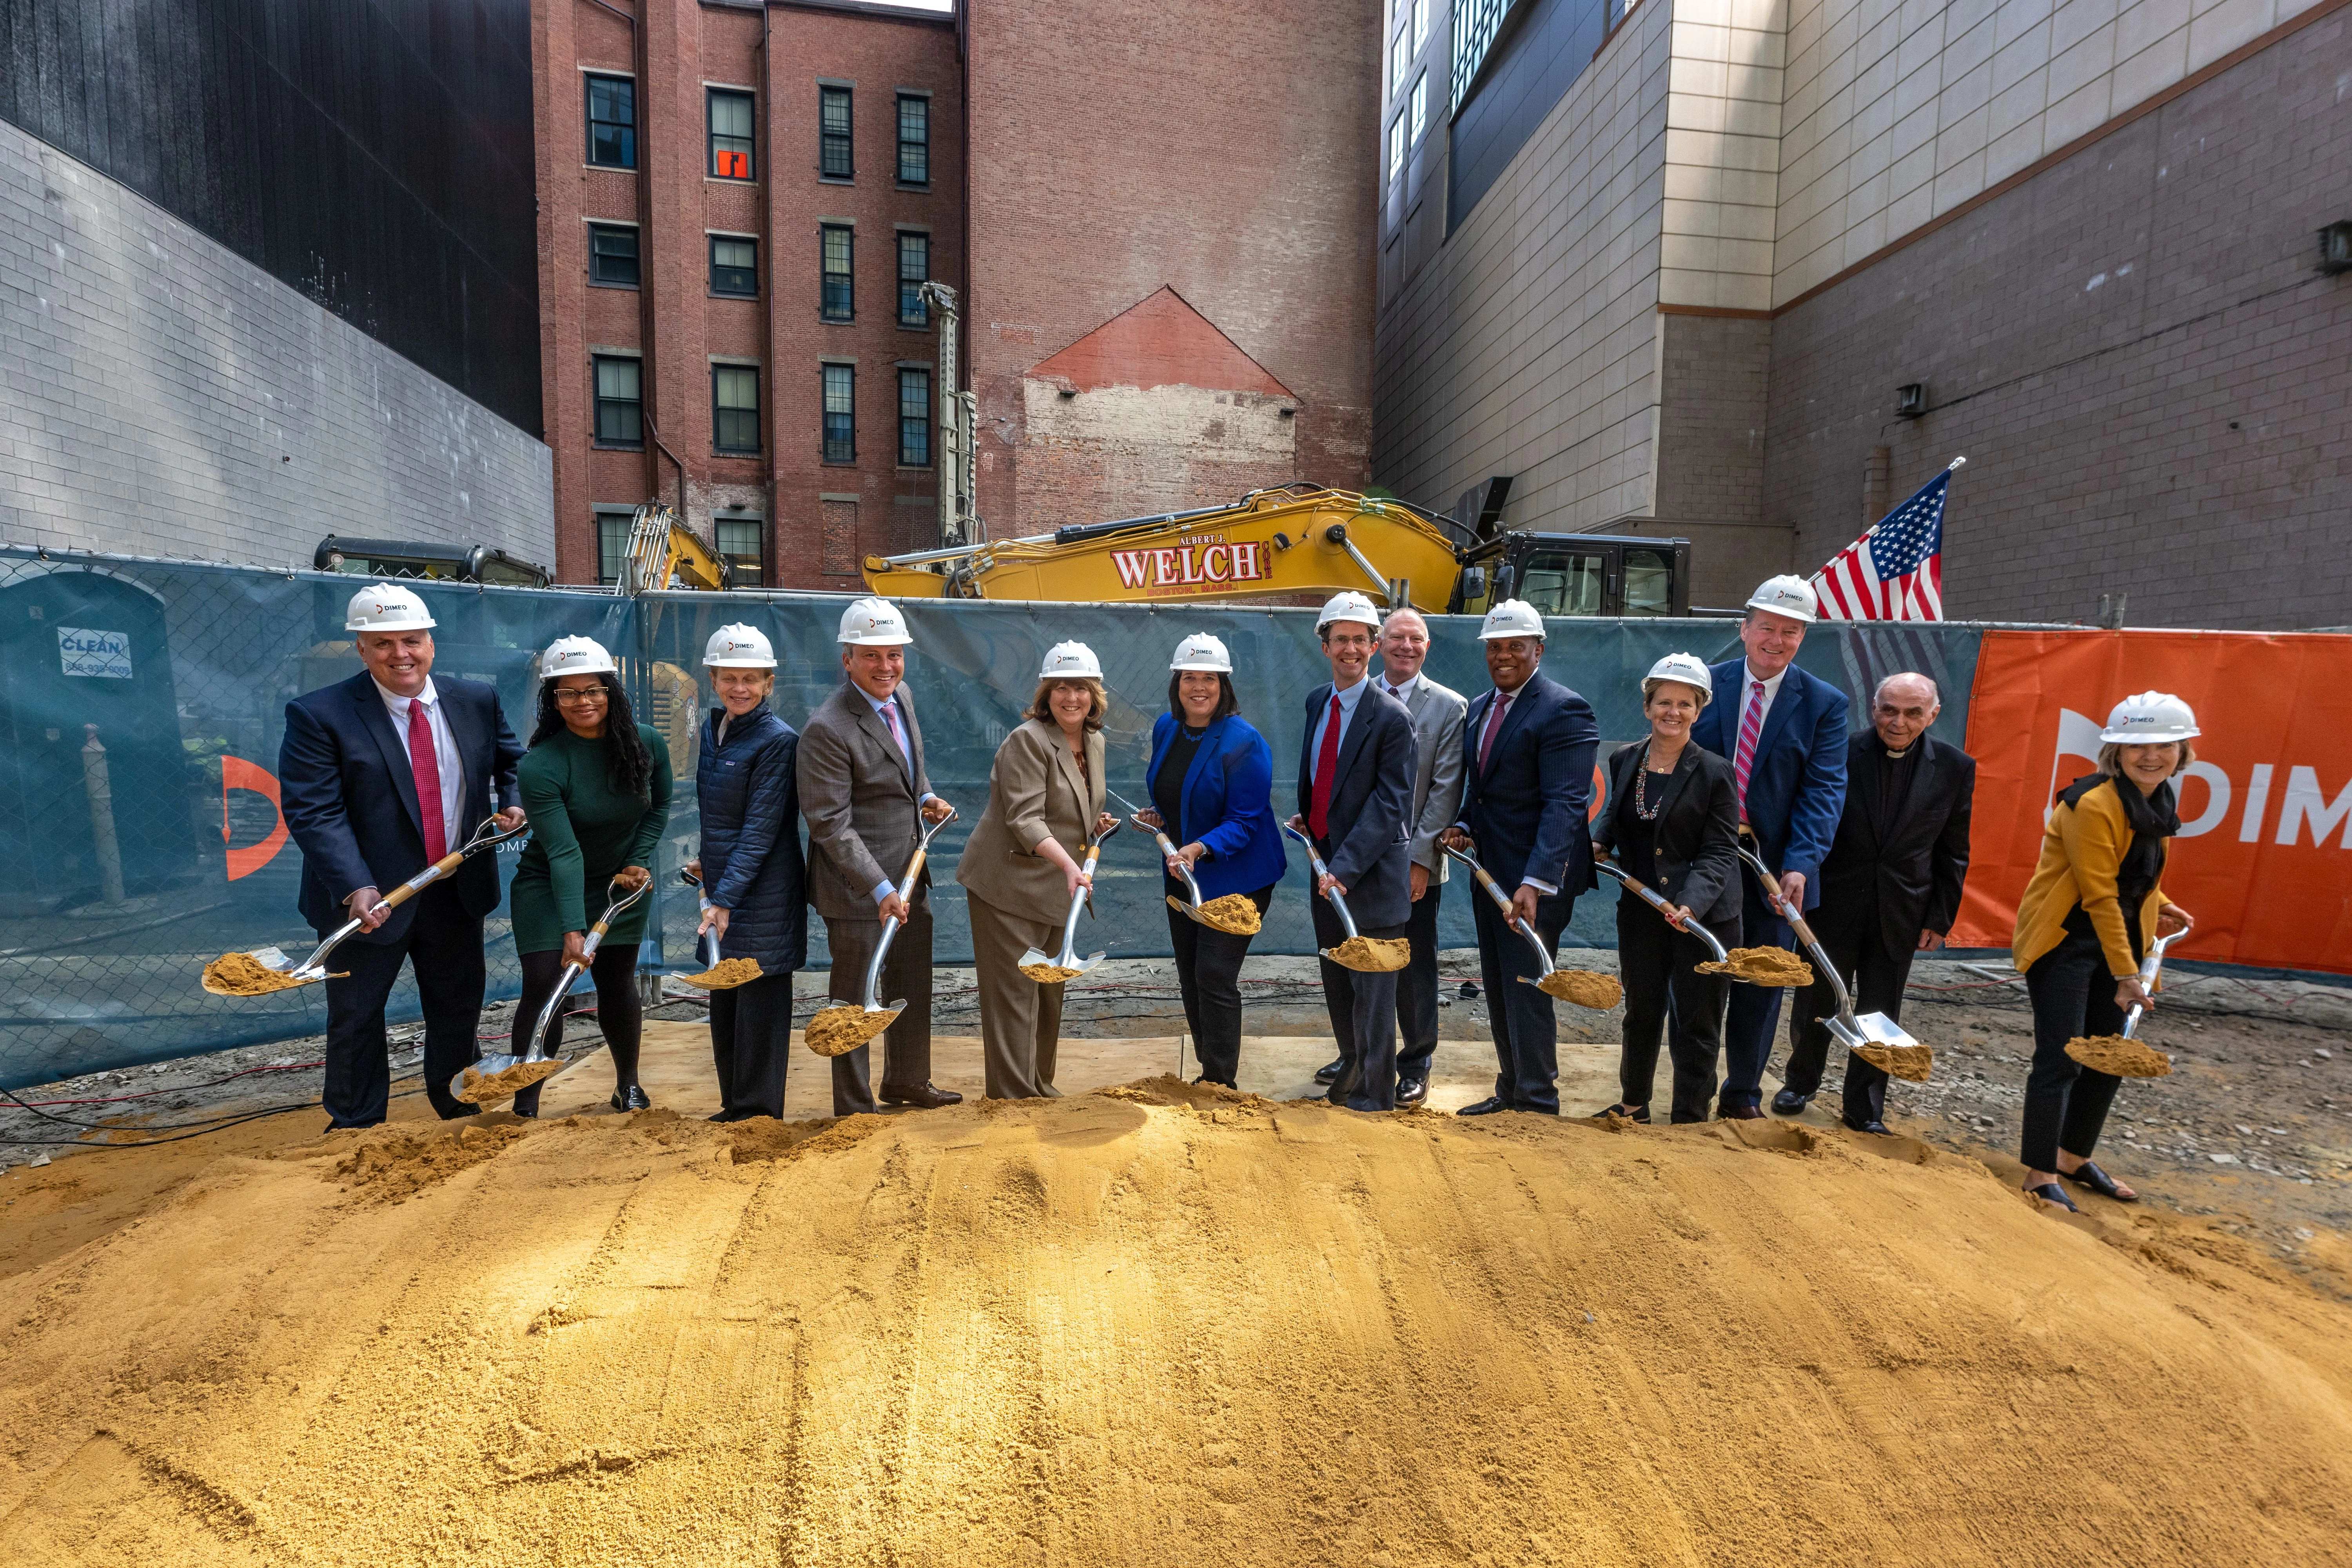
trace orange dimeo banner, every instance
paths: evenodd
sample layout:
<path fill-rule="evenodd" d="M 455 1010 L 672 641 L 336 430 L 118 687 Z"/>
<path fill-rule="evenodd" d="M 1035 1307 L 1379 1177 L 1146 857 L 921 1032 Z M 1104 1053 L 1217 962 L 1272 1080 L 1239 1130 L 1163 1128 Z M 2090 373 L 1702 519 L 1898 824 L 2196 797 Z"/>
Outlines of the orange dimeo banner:
<path fill-rule="evenodd" d="M 2352 636 L 2156 631 L 1990 631 L 1984 635 L 1970 700 L 1967 748 L 1979 763 L 1969 871 L 1962 908 L 1950 938 L 1954 945 L 2006 947 L 2012 940 L 2016 905 L 2036 863 L 2049 805 L 2058 791 L 2092 770 L 2106 713 L 2124 696 L 2151 689 L 2174 692 L 2192 705 L 2201 730 L 2192 767 L 2178 780 L 2181 825 L 2163 879 L 2167 894 L 2196 921 L 2191 934 L 2169 951 L 2180 956 L 2250 965 L 2352 973 Z"/>

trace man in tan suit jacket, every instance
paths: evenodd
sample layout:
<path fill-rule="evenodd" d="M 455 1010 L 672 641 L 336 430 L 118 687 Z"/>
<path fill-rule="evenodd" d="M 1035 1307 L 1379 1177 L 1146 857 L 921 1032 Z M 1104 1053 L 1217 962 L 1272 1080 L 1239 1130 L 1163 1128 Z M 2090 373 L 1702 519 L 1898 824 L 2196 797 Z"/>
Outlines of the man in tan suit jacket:
<path fill-rule="evenodd" d="M 856 1004 L 885 920 L 895 914 L 902 922 L 880 973 L 880 995 L 908 1005 L 885 1035 L 880 1103 L 933 1108 L 960 1102 L 962 1096 L 930 1084 L 932 922 L 926 869 L 906 900 L 897 890 L 919 841 L 920 821 L 938 822 L 951 809 L 929 788 L 920 730 L 902 676 L 908 637 L 901 613 L 885 600 L 867 598 L 851 604 L 840 626 L 845 683 L 814 710 L 801 734 L 797 761 L 798 800 L 810 829 L 809 899 L 825 922 L 831 956 L 828 994 L 833 1001 Z M 832 1058 L 835 1114 L 871 1113 L 878 1109 L 870 1077 L 868 1046 Z"/>

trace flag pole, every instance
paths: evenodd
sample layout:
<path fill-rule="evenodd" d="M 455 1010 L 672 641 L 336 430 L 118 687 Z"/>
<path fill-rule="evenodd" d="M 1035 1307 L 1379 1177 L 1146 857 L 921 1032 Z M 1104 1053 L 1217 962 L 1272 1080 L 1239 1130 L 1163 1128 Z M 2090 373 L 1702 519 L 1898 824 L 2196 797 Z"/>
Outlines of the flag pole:
<path fill-rule="evenodd" d="M 1948 467 L 1946 473 L 1955 472 L 1967 462 L 1968 458 L 1963 455 L 1957 456 Z"/>

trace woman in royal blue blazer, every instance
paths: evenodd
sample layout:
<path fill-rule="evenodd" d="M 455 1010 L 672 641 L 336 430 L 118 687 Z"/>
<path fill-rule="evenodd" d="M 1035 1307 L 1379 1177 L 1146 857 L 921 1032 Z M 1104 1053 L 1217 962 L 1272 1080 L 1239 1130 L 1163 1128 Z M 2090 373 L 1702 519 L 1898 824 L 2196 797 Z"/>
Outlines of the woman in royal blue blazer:
<path fill-rule="evenodd" d="M 1167 865 L 1166 891 L 1181 900 L 1190 895 L 1175 870 L 1180 860 L 1191 868 L 1204 901 L 1234 893 L 1247 896 L 1263 915 L 1286 868 L 1286 857 L 1271 803 L 1271 753 L 1265 738 L 1242 718 L 1232 683 L 1230 654 L 1218 637 L 1203 634 L 1185 638 L 1171 662 L 1168 713 L 1156 720 L 1147 781 L 1152 809 L 1139 814 L 1139 821 L 1166 833 L 1181 847 Z M 1235 1089 L 1243 1016 L 1237 980 L 1252 938 L 1208 929 L 1171 909 L 1169 921 L 1183 1005 L 1203 1080 Z"/>

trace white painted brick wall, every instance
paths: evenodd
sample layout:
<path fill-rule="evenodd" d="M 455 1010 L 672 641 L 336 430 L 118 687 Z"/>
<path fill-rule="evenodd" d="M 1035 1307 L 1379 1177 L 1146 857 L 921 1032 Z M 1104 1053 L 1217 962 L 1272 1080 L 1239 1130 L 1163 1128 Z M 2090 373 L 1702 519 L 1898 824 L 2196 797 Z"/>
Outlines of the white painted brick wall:
<path fill-rule="evenodd" d="M 325 533 L 490 544 L 553 565 L 551 454 L 542 443 L 131 191 L 16 128 L 0 121 L 0 542 L 303 567 Z"/>

